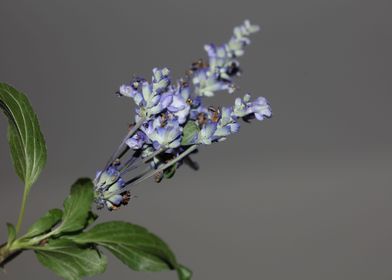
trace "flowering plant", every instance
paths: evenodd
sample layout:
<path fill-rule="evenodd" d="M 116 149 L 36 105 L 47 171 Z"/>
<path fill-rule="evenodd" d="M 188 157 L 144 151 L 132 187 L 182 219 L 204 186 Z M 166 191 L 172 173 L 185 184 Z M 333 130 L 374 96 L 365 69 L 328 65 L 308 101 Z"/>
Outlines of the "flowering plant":
<path fill-rule="evenodd" d="M 199 165 L 190 158 L 201 146 L 223 141 L 230 135 L 239 131 L 241 119 L 247 122 L 253 119 L 261 121 L 271 116 L 271 110 L 266 98 L 260 97 L 253 100 L 249 94 L 236 98 L 232 107 L 213 107 L 207 105 L 205 99 L 223 91 L 233 93 L 236 89 L 233 79 L 241 73 L 237 58 L 244 54 L 244 48 L 250 43 L 249 36 L 260 28 L 246 21 L 235 29 L 230 41 L 222 45 L 205 45 L 209 60 L 199 60 L 193 63 L 185 76 L 177 81 L 172 81 L 168 68 L 154 68 L 151 81 L 138 77 L 120 87 L 116 95 L 133 99 L 136 106 L 134 122 L 118 147 L 101 170 L 97 172 L 94 181 L 87 178 L 77 180 L 71 188 L 71 192 L 64 202 L 63 209 L 52 209 L 32 225 L 25 234 L 21 235 L 20 230 L 28 195 L 45 164 L 46 158 L 46 151 L 44 139 L 39 127 L 38 120 L 26 97 L 11 86 L 0 83 L 0 106 L 9 120 L 8 139 L 14 166 L 17 174 L 25 183 L 24 195 L 17 225 L 8 224 L 8 241 L 0 246 L 0 267 L 4 265 L 25 250 L 34 250 L 40 263 L 64 279 L 77 279 L 102 273 L 106 266 L 106 259 L 99 247 L 105 247 L 121 261 L 132 269 L 139 271 L 159 271 L 167 269 L 177 270 L 179 279 L 191 279 L 191 271 L 179 264 L 170 249 L 161 239 L 139 226 L 121 221 L 114 221 L 93 225 L 98 217 L 91 209 L 95 202 L 97 210 L 105 208 L 111 211 L 129 203 L 133 196 L 130 191 L 131 186 L 138 184 L 152 176 L 156 182 L 173 177 L 180 166 L 186 164 L 197 170 Z"/>

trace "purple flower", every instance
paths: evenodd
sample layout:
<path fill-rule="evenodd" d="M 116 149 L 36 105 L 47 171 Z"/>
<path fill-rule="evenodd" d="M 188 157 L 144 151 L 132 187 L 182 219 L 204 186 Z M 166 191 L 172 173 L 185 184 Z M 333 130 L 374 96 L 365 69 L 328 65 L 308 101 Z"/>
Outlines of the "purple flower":
<path fill-rule="evenodd" d="M 266 99 L 260 97 L 251 102 L 249 94 L 236 99 L 233 107 L 209 107 L 202 102 L 204 97 L 210 97 L 219 91 L 233 92 L 235 88 L 233 81 L 234 77 L 240 74 L 238 58 L 244 54 L 245 47 L 250 44 L 249 35 L 259 30 L 259 26 L 251 25 L 249 21 L 245 21 L 242 25 L 234 28 L 233 35 L 228 42 L 220 45 L 210 44 L 205 46 L 208 56 L 208 62 L 200 60 L 192 64 L 185 77 L 174 83 L 169 78 L 170 71 L 166 68 L 154 68 L 152 77 L 150 82 L 142 78 L 136 78 L 128 84 L 124 84 L 119 88 L 118 95 L 125 96 L 133 99 L 136 105 L 135 124 L 127 134 L 126 138 L 114 152 L 103 172 L 99 172 L 95 180 L 95 197 L 99 207 L 105 207 L 111 210 L 128 203 L 131 196 L 125 189 L 152 177 L 158 182 L 163 178 L 170 178 L 175 170 L 185 163 L 194 164 L 190 158 L 192 152 L 196 152 L 200 144 L 207 145 L 225 140 L 228 136 L 239 131 L 239 118 L 246 121 L 253 118 L 261 120 L 271 116 L 271 109 Z"/>
<path fill-rule="evenodd" d="M 136 110 L 138 118 L 143 118 L 150 119 L 153 115 L 158 114 L 168 107 L 173 99 L 173 94 L 169 91 L 168 91 L 170 83 L 171 82 L 169 78 L 170 71 L 166 68 L 160 69 L 154 67 L 153 72 L 152 83 L 149 83 L 143 79 L 138 79 L 129 85 L 122 85 L 120 88 L 119 93 L 124 96 L 132 97 L 138 107 Z"/>
<path fill-rule="evenodd" d="M 265 97 L 258 97 L 255 101 L 251 103 L 251 109 L 257 119 L 261 121 L 265 119 L 265 117 L 271 117 L 272 113 L 271 109 Z"/>
<path fill-rule="evenodd" d="M 178 86 L 175 93 L 173 95 L 172 101 L 168 107 L 167 109 L 176 117 L 179 123 L 180 124 L 181 124 L 185 123 L 189 114 L 191 106 L 188 103 L 189 95 L 190 97 L 189 87 L 184 87 Z"/>
<path fill-rule="evenodd" d="M 126 144 L 132 149 L 136 150 L 142 148 L 145 142 L 146 142 L 146 138 L 147 138 L 145 134 L 141 131 L 137 131 L 132 137 L 126 140 Z"/>
<path fill-rule="evenodd" d="M 207 144 L 207 145 L 211 144 L 214 139 L 214 133 L 216 132 L 217 128 L 217 123 L 214 122 L 210 120 L 208 120 L 202 127 L 198 135 L 197 143 L 203 144 Z"/>
<path fill-rule="evenodd" d="M 220 118 L 217 125 L 217 129 L 214 134 L 215 138 L 216 137 L 217 141 L 222 141 L 226 139 L 226 135 L 227 136 L 231 134 L 236 133 L 239 131 L 240 124 L 237 121 L 236 117 L 233 117 L 233 109 L 230 107 L 223 107 L 220 114 Z"/>
<path fill-rule="evenodd" d="M 219 78 L 218 74 L 207 69 L 201 69 L 194 74 L 192 81 L 195 87 L 195 91 L 196 95 L 201 96 L 205 96 L 210 97 L 214 96 L 214 93 L 218 91 L 226 91 L 233 92 L 233 87 L 231 83 Z"/>
<path fill-rule="evenodd" d="M 152 142 L 155 149 L 157 150 L 161 148 L 176 148 L 180 146 L 182 132 L 182 128 L 177 121 L 173 120 L 169 120 L 164 126 L 158 126 L 154 120 L 154 128 L 153 132 L 147 135 Z"/>
<path fill-rule="evenodd" d="M 130 193 L 127 191 L 121 191 L 126 185 L 125 181 L 124 181 L 116 167 L 110 166 L 104 171 L 98 172 L 95 181 L 96 201 L 98 208 L 102 208 L 106 206 L 110 210 L 116 209 L 122 205 L 126 205 L 130 198 Z"/>
<path fill-rule="evenodd" d="M 265 119 L 265 117 L 271 117 L 272 113 L 271 109 L 267 101 L 264 97 L 258 97 L 255 101 L 251 102 L 250 101 L 250 95 L 246 94 L 243 99 L 239 98 L 236 98 L 235 103 L 233 114 L 233 116 L 238 117 L 250 117 L 254 116 L 260 121 Z"/>

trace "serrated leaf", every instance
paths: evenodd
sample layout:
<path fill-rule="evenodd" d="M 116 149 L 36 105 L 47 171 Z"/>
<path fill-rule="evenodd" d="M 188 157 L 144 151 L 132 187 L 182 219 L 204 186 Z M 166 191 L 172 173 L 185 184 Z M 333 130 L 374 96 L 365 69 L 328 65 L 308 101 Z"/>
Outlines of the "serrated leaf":
<path fill-rule="evenodd" d="M 194 142 L 200 130 L 199 126 L 193 121 L 188 121 L 184 127 L 183 132 L 183 136 L 181 141 L 181 145 L 185 146 L 194 144 Z"/>
<path fill-rule="evenodd" d="M 78 280 L 85 276 L 93 276 L 104 272 L 107 264 L 106 257 L 95 249 L 89 248 L 83 248 L 79 247 L 74 243 L 68 240 L 53 240 L 35 251 L 37 258 L 42 265 L 48 268 L 61 277 L 68 280 Z"/>
<path fill-rule="evenodd" d="M 7 223 L 8 239 L 7 244 L 10 244 L 15 240 L 16 236 L 16 230 L 13 224 L 9 223 Z"/>
<path fill-rule="evenodd" d="M 136 225 L 120 221 L 113 221 L 96 225 L 90 230 L 75 236 L 67 237 L 79 244 L 95 244 L 100 245 L 106 248 L 125 264 L 134 270 L 139 271 L 159 271 L 171 269 L 177 269 L 179 276 L 184 277 L 187 275 L 183 267 L 178 264 L 174 255 L 165 242 L 144 228 Z M 179 278 L 182 279 L 191 279 L 189 278 Z"/>
<path fill-rule="evenodd" d="M 32 225 L 24 236 L 24 238 L 29 238 L 43 234 L 49 231 L 56 225 L 61 221 L 63 215 L 62 210 L 58 209 L 51 209 L 42 217 Z"/>
<path fill-rule="evenodd" d="M 47 154 L 44 138 L 40 130 L 39 123 L 36 115 L 26 96 L 12 87 L 4 83 L 0 83 L 0 107 L 9 119 L 8 138 L 13 164 L 17 174 L 25 183 L 28 188 L 36 181 L 46 162 Z"/>
<path fill-rule="evenodd" d="M 56 234 L 73 232 L 81 230 L 85 228 L 89 222 L 91 206 L 94 198 L 93 188 L 93 184 L 91 180 L 87 178 L 83 178 L 78 180 L 73 184 L 71 188 L 71 192 L 64 202 L 64 210 L 63 215 L 62 222 L 59 227 L 55 230 Z"/>

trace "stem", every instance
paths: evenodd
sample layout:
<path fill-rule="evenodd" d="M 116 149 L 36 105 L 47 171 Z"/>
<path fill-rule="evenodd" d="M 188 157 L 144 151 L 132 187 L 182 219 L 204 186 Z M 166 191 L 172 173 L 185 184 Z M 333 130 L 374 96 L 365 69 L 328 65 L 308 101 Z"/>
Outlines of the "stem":
<path fill-rule="evenodd" d="M 160 154 L 166 150 L 166 148 L 164 147 L 160 149 L 153 152 L 152 154 L 145 158 L 140 161 L 140 159 L 135 165 L 131 165 L 135 163 L 136 162 L 132 162 L 132 163 L 128 165 L 126 169 L 122 170 L 120 176 L 121 176 L 126 173 L 130 171 L 138 168 L 142 165 L 153 159 L 156 156 Z"/>
<path fill-rule="evenodd" d="M 144 123 L 145 119 L 143 118 L 141 118 L 130 130 L 124 138 L 123 140 L 115 152 L 111 157 L 106 166 L 104 170 L 110 165 L 115 158 L 118 153 L 122 148 L 125 144 L 126 140 L 132 136 L 141 126 Z"/>
<path fill-rule="evenodd" d="M 25 212 L 25 208 L 29 192 L 30 192 L 30 187 L 27 185 L 26 184 L 23 195 L 22 202 L 18 219 L 16 227 L 16 234 L 18 234 L 20 230 L 22 223 Z"/>
<path fill-rule="evenodd" d="M 4 244 L 0 246 L 0 268 L 3 268 L 5 264 L 6 264 L 19 255 L 22 251 L 23 250 L 11 250 L 5 245 L 7 244 Z"/>
<path fill-rule="evenodd" d="M 119 146 L 109 159 L 104 168 L 98 177 L 98 178 L 95 179 L 95 182 L 99 182 L 99 180 L 102 174 L 112 163 L 116 156 L 122 148 L 124 145 L 127 139 L 130 137 L 141 127 L 145 120 L 145 118 L 141 118 L 130 130 L 127 134 L 122 141 Z"/>
<path fill-rule="evenodd" d="M 127 188 L 134 185 L 139 183 L 149 178 L 159 172 L 166 169 L 167 168 L 176 163 L 185 157 L 198 148 L 198 144 L 191 146 L 181 154 L 177 157 L 171 161 L 149 172 L 142 176 L 143 177 L 138 178 L 127 185 Z M 110 196 L 124 191 L 126 189 L 121 189 L 121 190 L 110 192 L 105 195 L 105 196 L 110 197 Z"/>
<path fill-rule="evenodd" d="M 133 182 L 131 185 L 134 185 L 143 181 L 149 178 L 159 172 L 166 169 L 167 168 L 176 163 L 192 152 L 198 148 L 198 145 L 194 145 L 190 147 L 177 157 L 171 161 L 167 163 L 148 173 L 139 179 Z"/>
<path fill-rule="evenodd" d="M 166 147 L 162 147 L 162 148 L 154 152 L 150 155 L 147 157 L 143 159 L 143 163 L 146 163 L 152 159 L 156 156 L 165 151 L 166 149 Z"/>

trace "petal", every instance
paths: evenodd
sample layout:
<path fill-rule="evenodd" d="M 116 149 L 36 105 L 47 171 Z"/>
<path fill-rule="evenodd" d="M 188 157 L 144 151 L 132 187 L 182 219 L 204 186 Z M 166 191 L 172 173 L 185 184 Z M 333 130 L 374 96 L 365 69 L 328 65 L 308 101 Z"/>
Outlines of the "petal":
<path fill-rule="evenodd" d="M 108 188 L 108 192 L 113 192 L 123 189 L 125 185 L 125 181 L 121 178 L 120 178 Z"/>
<path fill-rule="evenodd" d="M 142 94 L 144 99 L 148 102 L 152 96 L 152 93 L 150 85 L 146 82 L 143 82 L 142 87 Z"/>
<path fill-rule="evenodd" d="M 119 194 L 115 194 L 117 195 L 114 195 L 108 198 L 108 202 L 109 201 L 116 206 L 117 206 L 121 205 L 123 198 L 123 196 Z"/>
<path fill-rule="evenodd" d="M 240 124 L 238 123 L 232 123 L 228 125 L 230 127 L 231 133 L 236 133 L 238 132 L 240 128 Z"/>
<path fill-rule="evenodd" d="M 163 108 L 167 108 L 168 107 L 171 102 L 172 104 L 173 99 L 173 95 L 170 93 L 166 93 L 162 94 L 160 99 L 160 103 Z"/>
<path fill-rule="evenodd" d="M 183 96 L 178 95 L 174 95 L 171 103 L 169 107 L 168 106 L 169 111 L 174 112 L 180 111 L 180 110 L 184 109 L 186 105 L 187 105 L 185 101 L 182 97 Z"/>
<path fill-rule="evenodd" d="M 179 127 L 169 127 L 167 130 L 165 142 L 169 143 L 171 142 L 180 136 L 182 133 Z"/>
<path fill-rule="evenodd" d="M 140 132 L 140 131 L 130 138 L 126 140 L 126 144 L 132 149 L 140 149 L 143 145 L 145 142 L 145 138 L 143 132 Z"/>
<path fill-rule="evenodd" d="M 250 101 L 251 97 L 250 94 L 245 94 L 243 99 L 245 103 Z"/>
<path fill-rule="evenodd" d="M 242 106 L 243 102 L 242 104 L 242 99 L 238 97 L 235 99 L 235 107 L 239 107 Z"/>
<path fill-rule="evenodd" d="M 203 128 L 201 131 L 203 138 L 207 139 L 212 137 L 211 136 L 213 135 L 217 128 L 217 124 L 212 122 L 208 122 Z"/>
<path fill-rule="evenodd" d="M 187 107 L 182 110 L 175 113 L 174 114 L 178 119 L 178 123 L 181 124 L 185 123 L 189 114 L 190 110 L 190 106 L 188 105 Z"/>
<path fill-rule="evenodd" d="M 153 141 L 153 146 L 155 150 L 159 150 L 161 146 L 159 142 L 157 141 Z"/>
<path fill-rule="evenodd" d="M 134 100 L 136 104 L 140 107 L 144 105 L 144 103 L 143 105 L 144 101 L 143 97 L 141 93 L 136 93 L 134 96 Z"/>
<path fill-rule="evenodd" d="M 216 137 L 224 137 L 230 135 L 231 131 L 230 127 L 226 126 L 224 127 L 218 127 L 215 132 L 214 135 Z"/>
<path fill-rule="evenodd" d="M 186 101 L 190 96 L 190 90 L 189 86 L 185 87 L 182 87 L 180 90 L 182 98 Z"/>
<path fill-rule="evenodd" d="M 170 148 L 176 148 L 180 146 L 181 142 L 181 137 L 178 137 L 177 139 L 171 142 L 168 146 Z"/>
<path fill-rule="evenodd" d="M 129 85 L 122 85 L 121 87 L 120 85 L 119 91 L 121 95 L 129 97 L 133 97 L 135 94 L 134 89 Z"/>
<path fill-rule="evenodd" d="M 160 93 L 166 90 L 166 89 L 170 83 L 170 82 L 169 78 L 164 78 L 160 80 L 159 81 L 154 83 L 153 86 L 153 91 L 159 93 Z"/>

